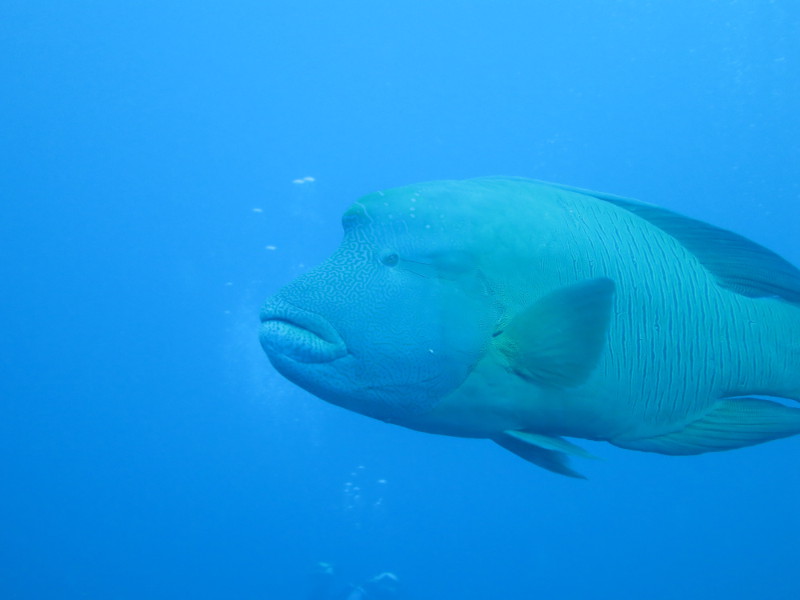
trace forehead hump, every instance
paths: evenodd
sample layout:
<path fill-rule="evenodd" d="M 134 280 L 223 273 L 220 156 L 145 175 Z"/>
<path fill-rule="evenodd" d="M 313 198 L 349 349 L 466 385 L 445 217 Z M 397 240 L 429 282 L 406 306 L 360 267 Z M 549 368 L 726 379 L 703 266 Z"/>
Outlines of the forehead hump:
<path fill-rule="evenodd" d="M 475 218 L 475 198 L 464 189 L 463 182 L 438 181 L 402 187 L 376 192 L 363 197 L 349 207 L 343 216 L 344 228 L 370 226 L 401 233 L 414 231 L 423 232 L 451 231 L 462 228 L 467 220 Z"/>

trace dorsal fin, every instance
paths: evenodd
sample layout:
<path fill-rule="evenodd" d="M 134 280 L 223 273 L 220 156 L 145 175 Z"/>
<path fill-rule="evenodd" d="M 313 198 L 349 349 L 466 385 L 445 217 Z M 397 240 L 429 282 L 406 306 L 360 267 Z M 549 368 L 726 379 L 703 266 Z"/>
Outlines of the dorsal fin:
<path fill-rule="evenodd" d="M 697 257 L 701 264 L 715 276 L 722 287 L 748 297 L 779 297 L 789 302 L 800 304 L 800 270 L 776 253 L 740 235 L 653 205 L 630 199 L 556 184 L 547 184 L 557 188 L 593 197 L 616 205 L 644 219 L 673 237 Z"/>

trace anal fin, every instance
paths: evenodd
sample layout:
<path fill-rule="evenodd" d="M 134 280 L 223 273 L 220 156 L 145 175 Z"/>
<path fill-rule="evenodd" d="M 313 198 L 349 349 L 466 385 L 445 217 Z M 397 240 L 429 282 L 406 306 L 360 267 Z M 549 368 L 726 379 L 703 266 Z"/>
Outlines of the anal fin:
<path fill-rule="evenodd" d="M 678 431 L 649 438 L 629 440 L 619 439 L 609 440 L 613 444 L 623 448 L 671 455 L 692 455 L 715 451 L 722 451 L 754 445 L 800 433 L 800 409 L 791 408 L 772 401 L 747 397 L 726 398 L 717 402 L 707 414 Z"/>

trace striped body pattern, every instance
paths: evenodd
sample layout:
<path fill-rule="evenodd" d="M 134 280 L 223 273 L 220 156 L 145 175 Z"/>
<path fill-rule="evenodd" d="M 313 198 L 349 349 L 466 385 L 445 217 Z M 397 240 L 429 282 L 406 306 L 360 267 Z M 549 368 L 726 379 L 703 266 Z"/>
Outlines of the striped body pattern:
<path fill-rule="evenodd" d="M 800 401 L 800 271 L 778 255 L 732 232 L 634 200 L 525 179 L 485 178 L 472 180 L 429 182 L 376 193 L 357 201 L 343 216 L 345 234 L 341 246 L 326 262 L 277 292 L 262 308 L 261 342 L 273 365 L 288 378 L 324 400 L 381 420 L 430 433 L 489 439 L 537 465 L 564 475 L 577 476 L 568 458 L 587 454 L 566 437 L 607 441 L 625 448 L 669 454 L 695 454 L 751 445 L 800 432 L 800 410 L 775 400 Z"/>

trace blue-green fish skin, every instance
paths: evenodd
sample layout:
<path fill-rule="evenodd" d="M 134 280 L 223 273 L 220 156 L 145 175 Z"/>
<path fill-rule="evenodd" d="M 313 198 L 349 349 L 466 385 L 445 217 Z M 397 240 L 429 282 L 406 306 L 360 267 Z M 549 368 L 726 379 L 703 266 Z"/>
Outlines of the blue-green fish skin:
<path fill-rule="evenodd" d="M 758 395 L 800 400 L 800 272 L 779 256 L 733 233 L 633 200 L 524 179 L 485 178 L 472 180 L 430 182 L 379 192 L 360 199 L 343 215 L 344 241 L 332 257 L 270 298 L 262 311 L 261 342 L 274 366 L 289 379 L 327 401 L 385 421 L 432 433 L 491 439 L 528 460 L 553 471 L 576 477 L 565 458 L 578 452 L 562 436 L 608 441 L 622 447 L 672 454 L 689 454 L 740 447 L 800 432 L 800 410 L 752 397 Z"/>

